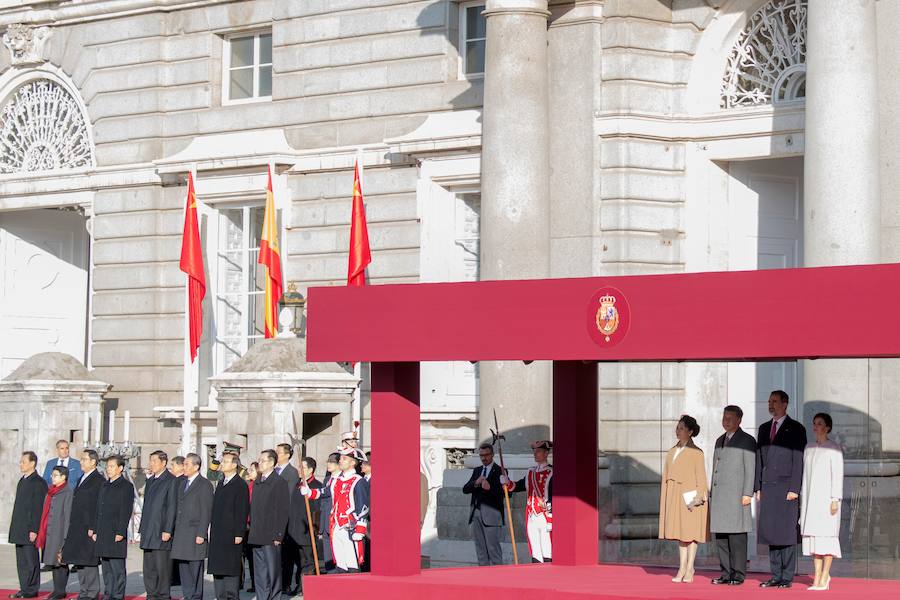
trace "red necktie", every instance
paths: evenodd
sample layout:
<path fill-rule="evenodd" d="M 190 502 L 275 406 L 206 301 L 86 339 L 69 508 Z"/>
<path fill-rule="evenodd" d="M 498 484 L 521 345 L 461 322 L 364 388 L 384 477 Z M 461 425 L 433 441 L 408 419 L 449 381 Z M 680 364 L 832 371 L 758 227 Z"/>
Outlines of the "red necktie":
<path fill-rule="evenodd" d="M 777 422 L 774 418 L 772 421 L 772 425 L 770 433 L 770 443 L 774 442 L 775 436 L 776 438 L 777 428 Z"/>

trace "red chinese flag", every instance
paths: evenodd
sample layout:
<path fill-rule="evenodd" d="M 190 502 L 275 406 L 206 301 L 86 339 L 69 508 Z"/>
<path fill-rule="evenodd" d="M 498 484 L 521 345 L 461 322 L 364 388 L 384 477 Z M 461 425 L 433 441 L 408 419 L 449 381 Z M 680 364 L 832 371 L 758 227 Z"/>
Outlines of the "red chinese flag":
<path fill-rule="evenodd" d="M 180 270 L 187 274 L 188 296 L 189 341 L 191 360 L 192 364 L 196 358 L 202 334 L 202 302 L 206 292 L 206 286 L 196 204 L 193 176 L 189 172 L 188 177 L 188 192 L 186 202 L 185 215 L 180 263 Z"/>
<path fill-rule="evenodd" d="M 266 193 L 266 202 L 258 262 L 266 266 L 265 310 L 265 338 L 271 338 L 276 337 L 278 329 L 278 307 L 283 291 L 283 285 L 278 238 L 277 216 L 275 208 L 271 168 L 270 166 L 268 173 L 268 181 Z"/>
<path fill-rule="evenodd" d="M 355 166 L 353 192 L 348 273 L 347 286 L 365 286 L 365 269 L 372 262 L 368 236 L 366 218 L 359 173 L 358 160 Z"/>

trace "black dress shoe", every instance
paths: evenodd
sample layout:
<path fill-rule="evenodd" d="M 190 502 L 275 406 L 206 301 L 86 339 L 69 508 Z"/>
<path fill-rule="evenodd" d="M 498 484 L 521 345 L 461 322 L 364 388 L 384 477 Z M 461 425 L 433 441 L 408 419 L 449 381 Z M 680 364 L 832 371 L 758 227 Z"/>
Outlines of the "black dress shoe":
<path fill-rule="evenodd" d="M 744 583 L 744 579 L 732 579 L 727 583 L 730 585 L 741 585 Z"/>
<path fill-rule="evenodd" d="M 779 588 L 791 588 L 792 586 L 792 582 L 790 581 L 780 581 L 776 587 Z"/>
<path fill-rule="evenodd" d="M 781 580 L 773 578 L 772 579 L 759 583 L 759 587 L 765 588 L 770 587 L 779 587 L 781 583 Z"/>
<path fill-rule="evenodd" d="M 731 584 L 731 579 L 727 577 L 722 576 L 717 578 L 709 580 L 712 585 L 726 585 Z"/>
<path fill-rule="evenodd" d="M 48 596 L 47 600 L 64 600 L 67 596 L 67 594 L 63 593 L 53 593 Z"/>
<path fill-rule="evenodd" d="M 11 599 L 20 599 L 25 597 L 21 591 L 8 595 L 10 596 L 7 596 Z"/>

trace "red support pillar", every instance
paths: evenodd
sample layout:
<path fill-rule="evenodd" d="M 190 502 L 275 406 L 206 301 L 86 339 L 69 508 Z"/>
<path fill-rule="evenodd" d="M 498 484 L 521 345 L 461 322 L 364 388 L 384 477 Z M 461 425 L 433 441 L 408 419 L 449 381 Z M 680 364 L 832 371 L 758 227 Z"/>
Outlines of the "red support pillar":
<path fill-rule="evenodd" d="M 371 511 L 373 516 L 372 539 L 372 571 L 374 575 L 397 576 L 419 574 L 421 562 L 420 531 L 420 463 L 419 362 L 398 362 L 394 363 L 372 363 L 371 368 L 371 392 L 373 481 L 371 499 Z"/>
<path fill-rule="evenodd" d="M 595 362 L 567 361 L 554 361 L 553 372 L 553 497 L 552 501 L 553 523 L 553 563 L 557 565 L 592 565 L 598 562 L 598 367 Z"/>

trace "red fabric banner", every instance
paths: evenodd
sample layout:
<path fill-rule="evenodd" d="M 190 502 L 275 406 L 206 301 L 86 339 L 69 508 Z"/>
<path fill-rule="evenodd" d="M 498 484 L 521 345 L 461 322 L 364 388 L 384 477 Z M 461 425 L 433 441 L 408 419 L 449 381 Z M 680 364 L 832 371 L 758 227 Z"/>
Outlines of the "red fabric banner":
<path fill-rule="evenodd" d="M 278 238 L 277 215 L 275 207 L 271 167 L 269 167 L 265 209 L 258 261 L 266 267 L 265 310 L 265 338 L 271 338 L 276 337 L 278 330 L 278 305 L 283 293 L 283 285 Z"/>
<path fill-rule="evenodd" d="M 357 160 L 354 173 L 350 242 L 347 286 L 366 286 L 365 277 L 365 269 L 372 261 L 368 235 L 364 204 L 359 173 L 359 165 Z"/>
<path fill-rule="evenodd" d="M 192 363 L 196 358 L 202 334 L 202 302 L 206 292 L 206 286 L 200 237 L 196 206 L 196 197 L 194 188 L 193 175 L 188 173 L 188 186 L 180 263 L 180 269 L 188 276 L 188 300 L 189 340 L 190 354 Z"/>

